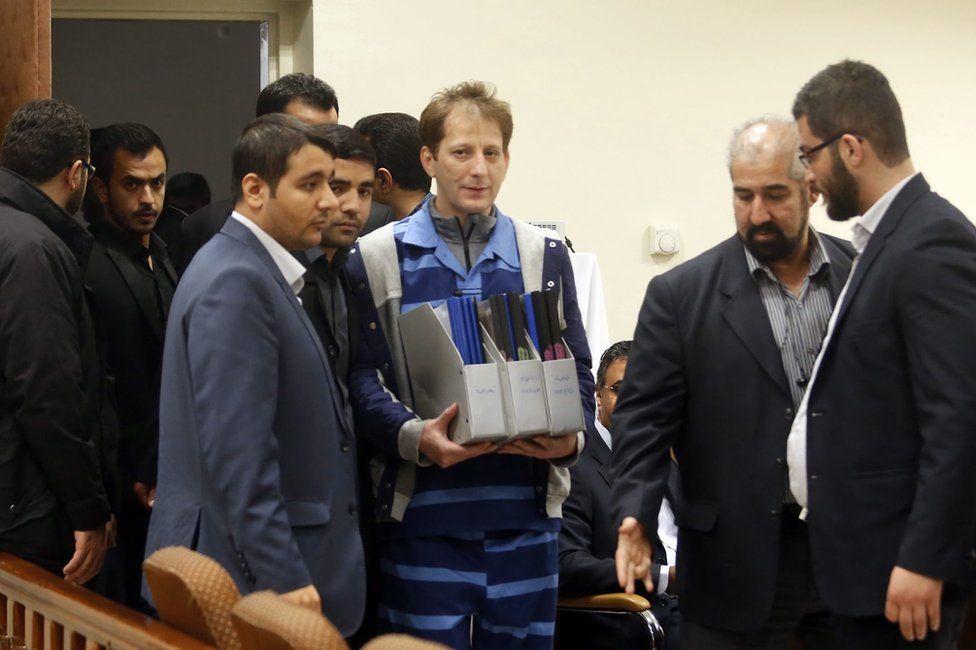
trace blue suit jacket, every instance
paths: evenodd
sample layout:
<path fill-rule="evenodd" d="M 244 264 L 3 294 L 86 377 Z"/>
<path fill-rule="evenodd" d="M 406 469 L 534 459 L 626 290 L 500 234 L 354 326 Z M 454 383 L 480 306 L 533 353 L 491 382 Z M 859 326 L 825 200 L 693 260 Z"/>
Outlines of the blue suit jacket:
<path fill-rule="evenodd" d="M 228 570 L 242 593 L 267 589 L 284 593 L 313 583 L 322 598 L 324 612 L 344 635 L 354 631 L 362 618 L 365 590 L 363 551 L 358 526 L 355 446 L 352 431 L 343 419 L 339 393 L 316 332 L 268 252 L 246 227 L 233 219 L 197 254 L 178 287 L 168 321 L 162 372 L 158 493 L 149 528 L 147 555 L 164 546 L 182 545 L 210 556 Z"/>

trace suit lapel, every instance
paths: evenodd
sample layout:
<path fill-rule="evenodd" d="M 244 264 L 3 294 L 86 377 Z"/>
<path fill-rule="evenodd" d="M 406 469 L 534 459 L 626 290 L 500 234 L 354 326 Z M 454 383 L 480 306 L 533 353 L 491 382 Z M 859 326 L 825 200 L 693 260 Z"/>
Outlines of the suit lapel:
<path fill-rule="evenodd" d="M 606 483 L 610 486 L 610 462 L 611 456 L 610 449 L 601 436 L 594 423 L 586 433 L 586 445 L 585 450 L 596 462 L 597 466 L 597 471 Z"/>
<path fill-rule="evenodd" d="M 721 310 L 724 319 L 754 357 L 760 366 L 787 397 L 791 395 L 789 390 L 780 352 L 777 347 L 772 329 L 755 280 L 750 276 L 743 249 L 737 237 L 733 236 L 726 244 L 723 258 L 719 291 L 729 299 Z"/>
<path fill-rule="evenodd" d="M 232 217 L 228 219 L 222 231 L 240 241 L 252 249 L 267 268 L 284 294 L 286 299 L 295 312 L 306 331 L 315 349 L 321 365 L 328 378 L 327 385 L 332 397 L 332 403 L 338 419 L 347 433 L 351 434 L 344 414 L 341 409 L 342 399 L 332 373 L 331 366 L 322 347 L 318 334 L 291 287 L 286 281 L 271 255 L 253 233 L 245 226 Z"/>
<path fill-rule="evenodd" d="M 879 255 L 885 245 L 887 237 L 895 230 L 908 208 L 923 195 L 930 191 L 930 187 L 922 176 L 918 174 L 906 184 L 898 194 L 878 224 L 876 230 L 872 234 L 864 251 L 859 257 L 854 268 L 844 300 L 840 306 L 835 325 L 835 331 L 839 328 L 850 304 L 863 282 L 864 278 Z"/>
<path fill-rule="evenodd" d="M 145 278 L 140 278 L 140 272 L 136 267 L 136 262 L 127 258 L 120 252 L 112 248 L 106 247 L 105 250 L 107 255 L 128 287 L 135 301 L 154 335 L 161 343 L 164 334 L 163 325 L 159 320 L 159 314 L 156 309 L 157 305 L 153 302 L 155 297 L 139 289 L 140 281 L 145 282 Z"/>

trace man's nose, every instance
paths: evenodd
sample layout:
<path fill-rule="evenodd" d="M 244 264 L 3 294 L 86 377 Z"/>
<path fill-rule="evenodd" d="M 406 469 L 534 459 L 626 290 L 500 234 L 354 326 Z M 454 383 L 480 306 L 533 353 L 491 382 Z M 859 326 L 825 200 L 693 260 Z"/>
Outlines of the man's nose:
<path fill-rule="evenodd" d="M 771 217 L 764 201 L 762 197 L 756 196 L 753 200 L 750 209 L 750 222 L 754 225 L 760 225 L 769 221 Z"/>
<path fill-rule="evenodd" d="M 487 166 L 485 157 L 483 153 L 479 152 L 473 157 L 469 171 L 472 176 L 483 176 L 487 174 Z"/>
<path fill-rule="evenodd" d="M 339 202 L 332 189 L 328 184 L 324 184 L 324 189 L 319 199 L 318 206 L 319 210 L 325 212 L 333 212 L 339 209 Z"/>

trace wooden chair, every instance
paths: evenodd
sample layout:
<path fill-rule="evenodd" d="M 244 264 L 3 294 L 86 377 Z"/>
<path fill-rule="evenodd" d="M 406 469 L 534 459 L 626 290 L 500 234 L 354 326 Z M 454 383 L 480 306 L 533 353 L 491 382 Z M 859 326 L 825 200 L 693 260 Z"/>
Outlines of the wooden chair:
<path fill-rule="evenodd" d="M 211 558 L 183 547 L 168 547 L 155 552 L 142 565 L 158 612 L 162 621 L 204 642 L 215 646 L 220 650 L 240 650 L 241 644 L 231 620 L 231 609 L 242 598 L 228 572 Z"/>
<path fill-rule="evenodd" d="M 244 650 L 348 650 L 349 646 L 336 628 L 320 613 L 287 601 L 270 591 L 262 591 L 245 596 L 233 609 L 231 616 Z M 445 646 L 404 635 L 392 634 L 375 638 L 364 646 L 362 650 L 435 650 Z"/>
<path fill-rule="evenodd" d="M 577 648 L 599 649 L 610 648 L 617 650 L 650 650 L 661 647 L 664 636 L 663 630 L 651 612 L 651 603 L 645 598 L 636 594 L 614 593 L 575 598 L 566 598 L 558 600 L 554 648 L 572 649 Z"/>

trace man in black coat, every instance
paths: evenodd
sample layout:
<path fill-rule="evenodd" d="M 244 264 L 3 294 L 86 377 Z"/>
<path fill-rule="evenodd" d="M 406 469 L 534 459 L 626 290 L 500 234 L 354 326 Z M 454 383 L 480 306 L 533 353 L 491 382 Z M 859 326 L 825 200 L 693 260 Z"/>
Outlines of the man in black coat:
<path fill-rule="evenodd" d="M 338 100 L 332 87 L 324 81 L 306 73 L 293 73 L 284 76 L 265 87 L 258 96 L 256 107 L 256 117 L 271 113 L 287 113 L 308 124 L 336 124 L 338 120 Z M 234 208 L 234 200 L 223 199 L 201 208 L 184 219 L 182 225 L 184 238 L 183 247 L 184 251 L 181 272 L 186 268 L 198 250 L 223 227 Z"/>
<path fill-rule="evenodd" d="M 92 327 L 81 276 L 91 245 L 91 237 L 69 216 L 80 207 L 90 173 L 88 127 L 75 108 L 55 100 L 37 100 L 21 106 L 9 120 L 0 151 L 0 549 L 23 558 L 79 584 L 87 582 L 100 571 L 105 551 L 109 506 L 102 483 L 100 434 L 101 388 Z"/>
<path fill-rule="evenodd" d="M 976 230 L 963 214 L 933 191 L 911 163 L 900 106 L 884 74 L 866 63 L 845 60 L 818 73 L 800 91 L 793 106 L 809 171 L 825 198 L 828 216 L 841 221 L 860 215 L 851 241 L 860 254 L 831 323 L 805 402 L 799 408 L 789 442 L 790 485 L 800 504 L 807 506 L 814 575 L 849 648 L 955 647 L 963 621 L 976 563 L 976 261 Z"/>
<path fill-rule="evenodd" d="M 577 464 L 571 468 L 571 491 L 563 505 L 563 523 L 559 540 L 559 593 L 563 598 L 618 592 L 619 588 L 614 563 L 614 554 L 617 542 L 617 530 L 611 519 L 611 434 L 609 430 L 618 392 L 621 388 L 632 341 L 619 341 L 603 352 L 598 369 L 596 391 L 597 419 L 587 431 L 587 444 Z M 647 595 L 652 604 L 652 612 L 666 634 L 662 649 L 675 650 L 680 646 L 680 615 L 677 596 L 677 530 L 674 519 L 674 509 L 679 502 L 680 489 L 677 464 L 672 464 L 658 521 L 658 529 L 652 538 L 655 593 Z M 620 644 L 612 634 L 607 637 L 607 644 Z"/>
<path fill-rule="evenodd" d="M 90 215 L 94 243 L 85 278 L 94 295 L 93 311 L 106 354 L 106 369 L 112 378 L 120 427 L 118 465 L 119 503 L 117 513 L 118 547 L 123 577 L 123 594 L 105 593 L 122 600 L 131 607 L 145 608 L 140 593 L 146 533 L 155 493 L 158 444 L 158 410 L 161 362 L 166 321 L 178 278 L 168 255 L 166 244 L 152 232 L 164 202 L 167 165 L 166 151 L 158 135 L 142 124 L 123 123 L 103 128 L 92 153 L 97 172 L 92 184 L 100 204 L 100 214 Z"/>
<path fill-rule="evenodd" d="M 833 306 L 849 273 L 853 251 L 847 243 L 816 232 L 808 225 L 809 206 L 817 196 L 798 157 L 799 138 L 792 119 L 767 117 L 746 122 L 733 136 L 729 157 L 737 235 L 670 271 L 651 280 L 638 321 L 623 387 L 614 416 L 613 497 L 616 525 L 621 525 L 616 558 L 619 582 L 632 590 L 635 577 L 650 585 L 651 548 L 645 530 L 655 530 L 658 511 L 669 473 L 671 447 L 681 468 L 683 498 L 678 514 L 683 644 L 692 648 L 786 647 L 793 634 L 800 634 L 806 647 L 832 648 L 836 642 L 827 611 L 809 570 L 810 537 L 787 485 L 786 441 L 796 406 L 800 402 Z"/>

